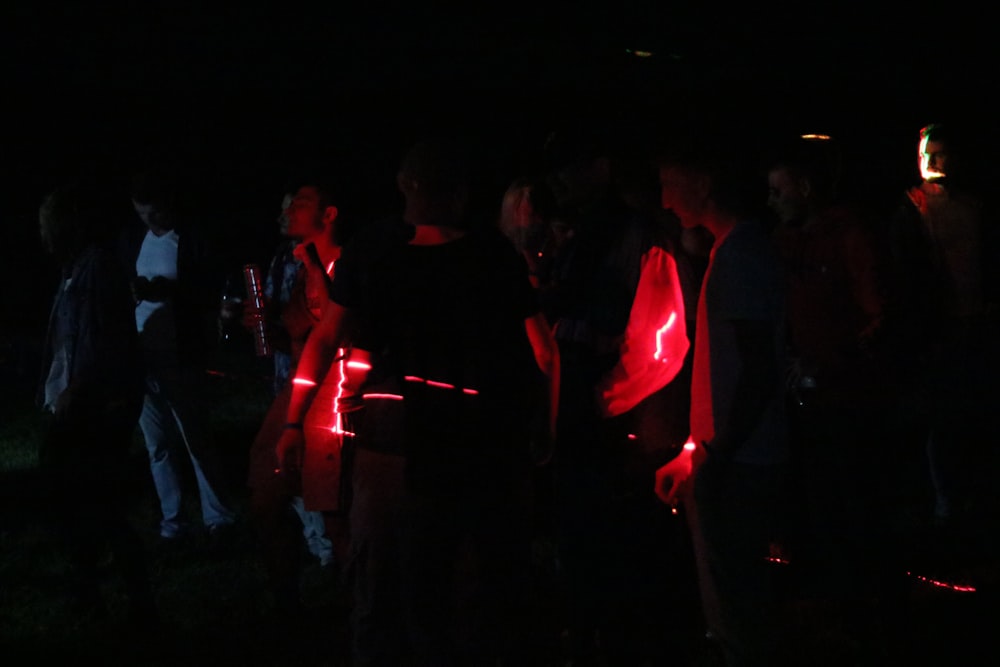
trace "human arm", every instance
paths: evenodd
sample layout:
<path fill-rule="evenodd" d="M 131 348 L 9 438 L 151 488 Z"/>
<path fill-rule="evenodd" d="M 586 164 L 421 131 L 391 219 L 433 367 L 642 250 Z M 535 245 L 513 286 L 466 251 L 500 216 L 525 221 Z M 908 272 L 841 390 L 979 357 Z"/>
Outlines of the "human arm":
<path fill-rule="evenodd" d="M 276 446 L 276 453 L 281 468 L 300 469 L 304 448 L 304 436 L 302 428 L 306 414 L 335 358 L 345 336 L 351 316 L 349 310 L 331 301 L 320 320 L 309 334 L 298 363 L 292 385 L 290 401 L 286 416 L 286 426 Z"/>
<path fill-rule="evenodd" d="M 602 379 L 597 388 L 599 406 L 606 418 L 625 413 L 647 397 L 670 383 L 681 369 L 689 347 L 685 324 L 685 307 L 676 263 L 673 257 L 666 249 L 654 245 L 643 257 L 640 277 L 621 344 L 618 362 Z"/>
<path fill-rule="evenodd" d="M 680 453 L 673 459 L 659 468 L 655 474 L 655 493 L 664 504 L 675 505 L 689 481 L 693 478 L 698 469 L 707 457 L 706 448 L 696 443 L 690 435 Z"/>
<path fill-rule="evenodd" d="M 555 438 L 558 413 L 560 381 L 560 358 L 558 346 L 552 330 L 544 316 L 539 312 L 525 320 L 525 327 L 538 367 L 546 377 L 548 381 L 549 415 L 549 431 L 550 437 Z"/>
<path fill-rule="evenodd" d="M 710 458 L 721 463 L 730 461 L 739 449 L 750 437 L 776 395 L 777 387 L 783 386 L 782 369 L 776 352 L 773 327 L 770 322 L 757 320 L 738 319 L 725 321 L 723 325 L 733 327 L 736 351 L 738 355 L 737 374 L 727 415 L 718 415 L 715 420 L 716 432 L 710 442 L 704 443 Z"/>
<path fill-rule="evenodd" d="M 738 369 L 728 414 L 715 421 L 719 428 L 710 442 L 699 442 L 690 437 L 677 457 L 658 469 L 655 476 L 655 492 L 662 501 L 674 505 L 686 486 L 702 466 L 707 464 L 723 466 L 730 462 L 744 442 L 748 440 L 773 399 L 781 378 L 781 370 L 775 350 L 773 329 L 769 323 L 764 321 L 738 319 L 722 321 L 723 326 L 733 326 L 738 356 Z"/>

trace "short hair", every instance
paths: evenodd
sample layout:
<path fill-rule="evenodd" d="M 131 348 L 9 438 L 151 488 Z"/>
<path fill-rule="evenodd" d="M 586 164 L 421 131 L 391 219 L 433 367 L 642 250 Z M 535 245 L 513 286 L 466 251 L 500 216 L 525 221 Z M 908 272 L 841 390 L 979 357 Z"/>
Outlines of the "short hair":
<path fill-rule="evenodd" d="M 416 142 L 401 159 L 399 171 L 400 175 L 419 183 L 422 192 L 433 198 L 451 197 L 460 194 L 470 186 L 470 179 L 471 160 L 469 154 L 456 139 L 449 137 L 431 137 Z"/>
<path fill-rule="evenodd" d="M 766 159 L 766 169 L 785 168 L 794 175 L 804 177 L 808 180 L 813 191 L 821 198 L 832 199 L 837 195 L 840 183 L 842 170 L 842 162 L 839 144 L 830 137 L 816 138 L 797 136 L 779 142 Z"/>
<path fill-rule="evenodd" d="M 82 183 L 73 183 L 57 188 L 45 196 L 39 208 L 39 229 L 42 240 L 47 249 L 61 260 L 73 259 L 83 248 L 92 243 L 106 240 L 111 232 L 111 227 L 108 216 L 101 213 L 95 192 Z"/>
<path fill-rule="evenodd" d="M 921 140 L 946 142 L 950 144 L 956 140 L 956 133 L 950 125 L 942 123 L 931 123 L 921 128 L 919 132 L 919 139 Z"/>
<path fill-rule="evenodd" d="M 305 165 L 292 170 L 288 175 L 285 182 L 285 193 L 293 194 L 303 187 L 313 187 L 319 195 L 319 203 L 321 209 L 330 206 L 339 206 L 340 200 L 339 180 L 331 167 Z"/>
<path fill-rule="evenodd" d="M 718 208 L 731 214 L 743 217 L 760 215 L 766 198 L 766 182 L 762 179 L 756 164 L 757 155 L 748 155 L 747 148 L 739 143 L 739 138 L 726 133 L 707 133 L 694 132 L 687 134 L 679 133 L 658 147 L 655 163 L 660 167 L 676 167 L 688 172 L 704 174 L 709 177 L 711 184 L 709 197 Z"/>
<path fill-rule="evenodd" d="M 132 175 L 130 186 L 130 193 L 133 200 L 141 204 L 155 205 L 159 208 L 171 209 L 175 203 L 176 189 L 173 175 L 164 167 L 146 167 L 135 171 Z"/>

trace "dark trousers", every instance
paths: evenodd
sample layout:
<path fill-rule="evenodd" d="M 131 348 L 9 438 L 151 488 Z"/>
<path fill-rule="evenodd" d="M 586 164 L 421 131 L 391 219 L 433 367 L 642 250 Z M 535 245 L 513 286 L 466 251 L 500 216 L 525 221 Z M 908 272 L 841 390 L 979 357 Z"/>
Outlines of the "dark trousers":
<path fill-rule="evenodd" d="M 127 495 L 133 485 L 129 478 L 128 454 L 139 413 L 139 404 L 120 403 L 90 405 L 73 410 L 69 415 L 51 418 L 40 446 L 39 456 L 43 501 L 48 507 L 48 515 L 71 560 L 70 591 L 87 607 L 101 607 L 99 563 L 106 549 L 110 549 L 114 563 L 123 579 L 132 615 L 145 615 L 152 612 L 154 605 L 145 555 L 140 538 L 129 522 L 126 511 L 129 506 Z"/>
<path fill-rule="evenodd" d="M 785 475 L 784 467 L 733 463 L 720 464 L 709 460 L 699 469 L 685 503 L 694 549 L 703 609 L 708 630 L 719 643 L 726 657 L 726 666 L 769 665 L 773 656 L 776 625 L 775 602 L 768 559 L 770 541 L 774 534 L 777 504 L 781 498 Z"/>

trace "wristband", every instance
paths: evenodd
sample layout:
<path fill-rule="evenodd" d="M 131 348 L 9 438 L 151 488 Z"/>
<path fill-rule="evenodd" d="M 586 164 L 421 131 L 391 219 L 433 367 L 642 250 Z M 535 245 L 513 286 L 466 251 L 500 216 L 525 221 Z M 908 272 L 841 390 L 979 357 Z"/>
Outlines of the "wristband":
<path fill-rule="evenodd" d="M 299 422 L 288 422 L 284 425 L 284 429 L 288 429 L 303 430 L 303 423 Z"/>

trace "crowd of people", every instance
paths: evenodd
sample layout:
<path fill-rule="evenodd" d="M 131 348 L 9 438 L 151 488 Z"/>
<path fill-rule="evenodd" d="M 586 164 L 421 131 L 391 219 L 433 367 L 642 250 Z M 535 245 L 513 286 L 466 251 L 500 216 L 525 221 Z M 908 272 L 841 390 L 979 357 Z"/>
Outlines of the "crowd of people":
<path fill-rule="evenodd" d="M 279 246 L 266 270 L 263 308 L 243 301 L 242 326 L 266 332 L 274 362 L 274 398 L 248 451 L 248 511 L 278 616 L 291 623 L 304 612 L 298 594 L 302 549 L 338 569 L 351 599 L 351 653 L 353 665 L 529 665 L 548 641 L 533 617 L 533 542 L 540 532 L 554 544 L 567 664 L 692 664 L 708 649 L 725 665 L 773 665 L 779 628 L 770 561 L 776 554 L 794 564 L 801 588 L 844 614 L 872 614 L 889 623 L 902 601 L 898 522 L 912 501 L 899 488 L 926 489 L 928 521 L 947 527 L 986 510 L 995 370 L 997 221 L 964 162 L 968 149 L 956 127 L 929 125 L 914 140 L 920 174 L 889 217 L 845 197 L 841 148 L 835 137 L 792 135 L 757 156 L 721 135 L 682 128 L 627 156 L 596 127 L 561 127 L 486 208 L 478 205 L 473 154 L 458 137 L 430 137 L 412 144 L 398 164 L 399 212 L 342 225 L 345 202 L 329 169 L 304 168 L 284 185 Z M 199 229 L 175 214 L 168 181 L 144 171 L 133 182 L 134 219 L 114 226 L 89 191 L 73 186 L 52 191 L 40 209 L 42 239 L 63 269 L 46 339 L 39 406 L 52 415 L 40 458 L 61 512 L 81 595 L 100 606 L 93 570 L 101 539 L 108 539 L 127 578 L 137 624 L 156 625 L 156 604 L 141 550 L 111 491 L 133 431 L 140 429 L 161 509 L 160 540 L 182 540 L 195 528 L 183 512 L 182 462 L 192 464 L 205 532 L 223 536 L 239 518 L 206 427 L 204 388 L 207 354 L 218 337 L 221 264 Z M 86 455 L 87 488 L 80 488 L 78 433 L 101 446 Z M 902 459 L 922 459 L 923 478 L 902 480 Z"/>

